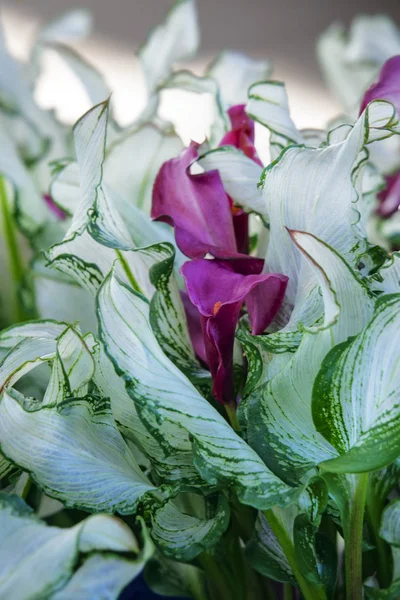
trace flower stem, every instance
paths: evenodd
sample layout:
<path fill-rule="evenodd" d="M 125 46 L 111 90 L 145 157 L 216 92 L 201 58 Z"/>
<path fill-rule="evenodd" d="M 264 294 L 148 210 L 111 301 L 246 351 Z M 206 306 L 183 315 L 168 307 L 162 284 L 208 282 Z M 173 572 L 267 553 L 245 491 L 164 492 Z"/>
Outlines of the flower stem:
<path fill-rule="evenodd" d="M 279 509 L 271 509 L 263 512 L 283 551 L 296 579 L 304 599 L 305 600 L 326 600 L 326 595 L 322 585 L 317 585 L 312 583 L 305 579 L 298 567 L 295 554 L 293 543 L 287 531 L 279 516 Z"/>
<path fill-rule="evenodd" d="M 349 523 L 344 527 L 345 551 L 346 594 L 347 600 L 362 600 L 362 547 L 363 531 L 364 513 L 368 484 L 368 473 L 363 473 L 357 476 L 357 483 L 351 505 Z"/>
<path fill-rule="evenodd" d="M 226 403 L 224 406 L 231 425 L 235 432 L 239 432 L 240 430 L 240 426 L 237 418 L 236 409 L 236 405 Z"/>
<path fill-rule="evenodd" d="M 378 562 L 377 575 L 381 588 L 389 588 L 391 581 L 391 558 L 388 544 L 379 536 L 379 529 L 383 507 L 382 503 L 374 495 L 373 487 L 370 482 L 368 486 L 366 504 L 367 514 L 366 514 L 369 527 L 377 552 L 377 558 Z"/>
<path fill-rule="evenodd" d="M 7 193 L 7 186 L 4 178 L 0 176 L 0 208 L 3 227 L 3 231 L 5 244 L 8 251 L 8 263 L 12 280 L 13 288 L 13 322 L 20 322 L 28 318 L 22 305 L 19 295 L 19 291 L 22 284 L 25 272 L 25 266 L 20 251 L 14 219 L 11 211 Z"/>
<path fill-rule="evenodd" d="M 289 583 L 285 583 L 284 582 L 283 587 L 284 600 L 292 600 L 292 587 Z"/>

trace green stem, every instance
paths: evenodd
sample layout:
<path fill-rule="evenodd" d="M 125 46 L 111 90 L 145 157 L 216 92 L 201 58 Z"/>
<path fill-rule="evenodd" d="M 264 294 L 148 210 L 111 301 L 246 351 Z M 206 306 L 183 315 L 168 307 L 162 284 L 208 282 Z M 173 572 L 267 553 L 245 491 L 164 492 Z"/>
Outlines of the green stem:
<path fill-rule="evenodd" d="M 383 504 L 378 500 L 374 494 L 373 485 L 368 485 L 366 504 L 368 525 L 377 551 L 377 555 L 378 564 L 377 575 L 380 586 L 384 589 L 389 587 L 392 579 L 391 570 L 391 559 L 389 545 L 380 537 L 379 532 L 380 524 L 383 508 Z"/>
<path fill-rule="evenodd" d="M 226 585 L 222 571 L 213 557 L 206 552 L 204 552 L 198 556 L 198 560 L 211 584 L 211 596 L 216 600 L 232 600 L 229 586 Z"/>
<path fill-rule="evenodd" d="M 292 600 L 292 586 L 288 583 L 284 583 L 284 590 L 283 588 L 284 596 L 284 600 Z"/>
<path fill-rule="evenodd" d="M 357 476 L 357 485 L 352 500 L 349 522 L 344 529 L 345 549 L 346 596 L 347 600 L 362 600 L 362 548 L 363 530 L 364 514 L 368 483 L 368 473 L 363 473 Z"/>
<path fill-rule="evenodd" d="M 13 285 L 13 301 L 14 313 L 13 318 L 14 322 L 20 322 L 28 318 L 21 303 L 19 295 L 19 291 L 23 282 L 25 271 L 24 261 L 23 261 L 17 237 L 17 232 L 14 220 L 8 199 L 6 183 L 3 177 L 0 177 L 0 204 L 1 216 L 3 224 L 3 231 L 6 248 L 8 249 L 8 263 Z"/>
<path fill-rule="evenodd" d="M 263 512 L 284 553 L 289 564 L 295 576 L 304 599 L 305 600 L 326 600 L 326 595 L 322 586 L 313 584 L 305 579 L 298 567 L 295 554 L 293 543 L 284 525 L 279 517 L 279 509 L 271 509 Z"/>
<path fill-rule="evenodd" d="M 240 430 L 240 426 L 237 417 L 236 410 L 236 406 L 233 404 L 228 404 L 228 403 L 224 405 L 224 406 L 231 425 L 235 432 L 239 432 Z"/>
<path fill-rule="evenodd" d="M 203 578 L 198 576 L 198 570 L 194 571 L 194 570 L 191 566 L 186 572 L 185 581 L 187 588 L 190 593 L 191 598 L 194 600 L 208 600 L 208 597 L 204 588 L 204 582 Z"/>
<path fill-rule="evenodd" d="M 121 263 L 123 269 L 125 273 L 132 288 L 137 292 L 143 295 L 143 293 L 132 272 L 128 264 L 121 251 L 116 249 L 116 253 Z"/>

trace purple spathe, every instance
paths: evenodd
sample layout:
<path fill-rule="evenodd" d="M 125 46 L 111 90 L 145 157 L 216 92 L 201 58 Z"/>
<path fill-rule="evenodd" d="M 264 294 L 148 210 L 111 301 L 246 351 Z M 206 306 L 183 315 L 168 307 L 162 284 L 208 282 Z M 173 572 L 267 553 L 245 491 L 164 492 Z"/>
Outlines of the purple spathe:
<path fill-rule="evenodd" d="M 233 376 L 233 350 L 235 331 L 243 303 L 246 303 L 252 327 L 252 334 L 261 334 L 273 319 L 279 309 L 285 293 L 288 279 L 285 275 L 260 273 L 263 262 L 249 257 L 247 261 L 240 260 L 198 259 L 185 263 L 181 270 L 190 299 L 200 312 L 207 360 L 214 382 L 214 394 L 217 400 L 224 403 L 234 403 Z"/>

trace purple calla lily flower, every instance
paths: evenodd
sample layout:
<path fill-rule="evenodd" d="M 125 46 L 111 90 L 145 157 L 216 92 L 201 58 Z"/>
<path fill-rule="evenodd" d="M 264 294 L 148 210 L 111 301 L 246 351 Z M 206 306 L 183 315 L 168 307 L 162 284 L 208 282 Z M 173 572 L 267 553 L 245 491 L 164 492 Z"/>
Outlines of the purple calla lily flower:
<path fill-rule="evenodd" d="M 400 56 L 395 56 L 386 61 L 381 70 L 377 81 L 368 89 L 363 98 L 361 105 L 360 112 L 361 114 L 369 102 L 379 99 L 386 100 L 392 103 L 400 115 Z M 377 212 L 383 217 L 388 218 L 399 209 L 400 203 L 400 171 L 386 177 L 386 186 L 384 190 L 378 194 L 380 204 Z"/>
<path fill-rule="evenodd" d="M 398 113 L 400 113 L 400 54 L 399 56 L 395 56 L 386 61 L 381 70 L 377 81 L 371 85 L 364 95 L 361 105 L 360 114 L 364 111 L 368 103 L 376 99 L 386 100 L 393 103 Z"/>
<path fill-rule="evenodd" d="M 231 123 L 232 128 L 222 139 L 219 145 L 222 146 L 227 145 L 231 145 L 241 150 L 245 155 L 253 160 L 261 166 L 262 164 L 257 154 L 254 143 L 255 139 L 254 122 L 247 114 L 245 110 L 245 104 L 233 106 L 228 110 L 228 113 Z"/>
<path fill-rule="evenodd" d="M 182 301 L 188 326 L 189 335 L 194 350 L 197 357 L 203 361 L 207 365 L 207 358 L 199 311 L 191 301 L 187 293 L 183 291 L 180 291 Z"/>
<path fill-rule="evenodd" d="M 277 314 L 285 293 L 288 279 L 285 275 L 260 273 L 263 261 L 249 257 L 246 261 L 242 260 L 198 259 L 185 263 L 181 270 L 191 302 L 196 306 L 200 313 L 207 360 L 214 383 L 213 392 L 218 402 L 231 404 L 235 402 L 233 383 L 233 350 L 235 331 L 243 303 L 246 303 L 250 318 L 253 334 L 261 334 Z"/>
<path fill-rule="evenodd" d="M 204 257 L 208 253 L 221 257 L 228 257 L 237 255 L 237 250 L 230 207 L 218 171 L 212 171 L 194 175 L 190 174 L 190 168 L 198 156 L 197 149 L 199 145 L 193 142 L 178 158 L 170 160 L 163 164 L 158 174 L 154 185 L 151 218 L 174 225 L 176 242 L 183 253 L 190 258 Z"/>

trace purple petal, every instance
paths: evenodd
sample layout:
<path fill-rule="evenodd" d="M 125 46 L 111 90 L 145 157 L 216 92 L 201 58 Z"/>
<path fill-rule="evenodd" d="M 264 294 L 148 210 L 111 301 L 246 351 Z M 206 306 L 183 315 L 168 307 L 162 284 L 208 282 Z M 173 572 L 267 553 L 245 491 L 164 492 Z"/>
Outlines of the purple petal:
<path fill-rule="evenodd" d="M 231 122 L 232 129 L 225 135 L 221 141 L 220 146 L 227 145 L 231 145 L 241 150 L 247 156 L 262 166 L 262 164 L 257 154 L 254 144 L 255 137 L 254 130 L 254 121 L 250 119 L 245 110 L 245 104 L 233 106 L 227 111 Z"/>
<path fill-rule="evenodd" d="M 197 309 L 191 301 L 187 293 L 182 290 L 180 293 L 184 308 L 188 326 L 189 333 L 193 348 L 198 358 L 200 358 L 207 366 L 207 359 L 200 315 Z"/>
<path fill-rule="evenodd" d="M 157 176 L 153 189 L 152 218 L 166 222 L 175 227 L 175 235 L 178 246 L 185 255 L 192 258 L 204 256 L 208 253 L 221 257 L 235 255 L 237 251 L 230 207 L 218 171 L 212 171 L 195 175 L 190 174 L 190 167 L 195 161 L 198 156 L 197 150 L 198 145 L 192 142 L 188 149 L 183 152 L 178 158 L 170 160 L 163 164 Z"/>
<path fill-rule="evenodd" d="M 288 280 L 286 276 L 278 274 L 261 274 L 262 261 L 250 257 L 246 260 L 242 259 L 228 261 L 217 259 L 213 260 L 199 259 L 185 263 L 181 269 L 190 299 L 200 312 L 207 360 L 214 382 L 214 394 L 218 401 L 231 404 L 234 400 L 233 389 L 233 350 L 235 331 L 243 303 L 247 302 L 253 333 L 257 334 L 262 333 L 276 315 L 284 295 Z"/>
<path fill-rule="evenodd" d="M 396 173 L 396 174 L 385 177 L 386 183 L 385 189 L 378 194 L 378 198 L 380 202 L 378 210 L 379 214 L 384 217 L 388 217 L 395 213 L 399 209 L 400 203 L 400 172 Z"/>
<path fill-rule="evenodd" d="M 67 213 L 63 210 L 57 205 L 49 194 L 43 194 L 43 199 L 50 210 L 55 216 L 58 220 L 65 220 L 67 217 Z"/>
<path fill-rule="evenodd" d="M 369 102 L 379 99 L 391 102 L 395 107 L 398 113 L 400 113 L 400 56 L 394 56 L 385 62 L 380 72 L 377 82 L 372 85 L 367 91 L 364 96 L 361 105 L 360 113 L 362 113 Z"/>

